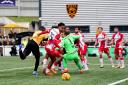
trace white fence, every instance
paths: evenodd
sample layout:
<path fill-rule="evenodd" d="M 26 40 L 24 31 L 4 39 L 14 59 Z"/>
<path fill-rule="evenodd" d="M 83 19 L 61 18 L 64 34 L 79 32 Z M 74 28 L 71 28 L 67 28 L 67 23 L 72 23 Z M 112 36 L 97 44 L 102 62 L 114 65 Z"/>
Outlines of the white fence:
<path fill-rule="evenodd" d="M 10 55 L 11 47 L 13 46 L 0 46 L 0 54 L 3 54 L 3 56 L 12 56 Z M 19 55 L 18 46 L 16 46 L 17 51 L 17 55 Z M 31 56 L 33 54 L 28 55 Z M 24 49 L 24 48 L 23 47 L 23 49 Z"/>

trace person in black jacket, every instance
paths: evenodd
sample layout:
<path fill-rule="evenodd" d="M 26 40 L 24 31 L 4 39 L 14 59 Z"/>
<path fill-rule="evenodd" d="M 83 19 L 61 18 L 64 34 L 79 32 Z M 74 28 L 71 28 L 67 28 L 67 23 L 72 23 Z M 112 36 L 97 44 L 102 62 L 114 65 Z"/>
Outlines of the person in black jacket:
<path fill-rule="evenodd" d="M 11 47 L 10 55 L 12 56 L 16 56 L 17 54 L 16 46 L 14 44 L 13 47 Z"/>

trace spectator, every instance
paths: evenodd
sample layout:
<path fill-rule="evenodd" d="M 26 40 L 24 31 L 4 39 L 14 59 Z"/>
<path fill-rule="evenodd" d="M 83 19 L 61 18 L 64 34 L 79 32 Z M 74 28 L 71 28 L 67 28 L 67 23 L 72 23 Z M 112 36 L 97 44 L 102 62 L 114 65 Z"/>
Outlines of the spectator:
<path fill-rule="evenodd" d="M 10 55 L 12 56 L 16 56 L 17 52 L 16 47 L 14 44 L 13 47 L 11 47 Z"/>

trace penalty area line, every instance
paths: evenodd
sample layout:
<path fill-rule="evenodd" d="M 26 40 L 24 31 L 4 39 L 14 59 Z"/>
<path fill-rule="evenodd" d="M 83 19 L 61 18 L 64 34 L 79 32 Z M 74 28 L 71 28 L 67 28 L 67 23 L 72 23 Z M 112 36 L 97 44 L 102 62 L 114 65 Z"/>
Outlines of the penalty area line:
<path fill-rule="evenodd" d="M 124 82 L 128 80 L 128 78 L 124 78 L 126 79 L 119 80 L 115 82 L 108 84 L 109 85 L 116 85 Z"/>

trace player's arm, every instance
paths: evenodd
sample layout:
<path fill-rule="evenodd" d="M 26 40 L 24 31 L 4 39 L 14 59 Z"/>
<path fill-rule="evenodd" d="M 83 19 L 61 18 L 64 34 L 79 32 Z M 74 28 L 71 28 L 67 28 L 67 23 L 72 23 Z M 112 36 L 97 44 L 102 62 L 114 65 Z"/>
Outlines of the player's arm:
<path fill-rule="evenodd" d="M 95 49 L 98 43 L 97 34 L 96 36 L 96 40 L 95 41 L 94 47 Z"/>
<path fill-rule="evenodd" d="M 123 38 L 122 42 L 121 43 L 122 46 L 124 46 L 126 42 L 127 41 Z"/>
<path fill-rule="evenodd" d="M 109 39 L 105 33 L 105 42 L 108 46 L 109 44 Z"/>
<path fill-rule="evenodd" d="M 64 39 L 62 39 L 62 41 L 61 41 L 59 46 L 61 47 L 59 49 L 62 54 L 64 54 Z"/>
<path fill-rule="evenodd" d="M 126 42 L 126 39 L 125 41 L 123 34 L 122 37 L 121 47 L 122 45 L 123 47 Z"/>
<path fill-rule="evenodd" d="M 74 41 L 79 39 L 81 37 L 78 35 L 76 36 L 72 35 L 72 36 L 74 40 Z"/>
<path fill-rule="evenodd" d="M 49 36 L 48 33 L 41 35 L 43 36 L 43 40 L 48 39 Z"/>
<path fill-rule="evenodd" d="M 54 39 L 54 44 L 58 49 L 62 47 L 61 42 L 58 42 L 58 40 Z"/>
<path fill-rule="evenodd" d="M 111 45 L 113 48 L 114 46 L 114 35 L 113 35 L 110 43 L 108 44 Z"/>
<path fill-rule="evenodd" d="M 95 40 L 94 48 L 96 48 L 96 47 L 98 43 L 98 39 Z"/>
<path fill-rule="evenodd" d="M 37 35 L 40 35 L 45 34 L 50 32 L 47 30 L 43 31 L 42 31 Z"/>

